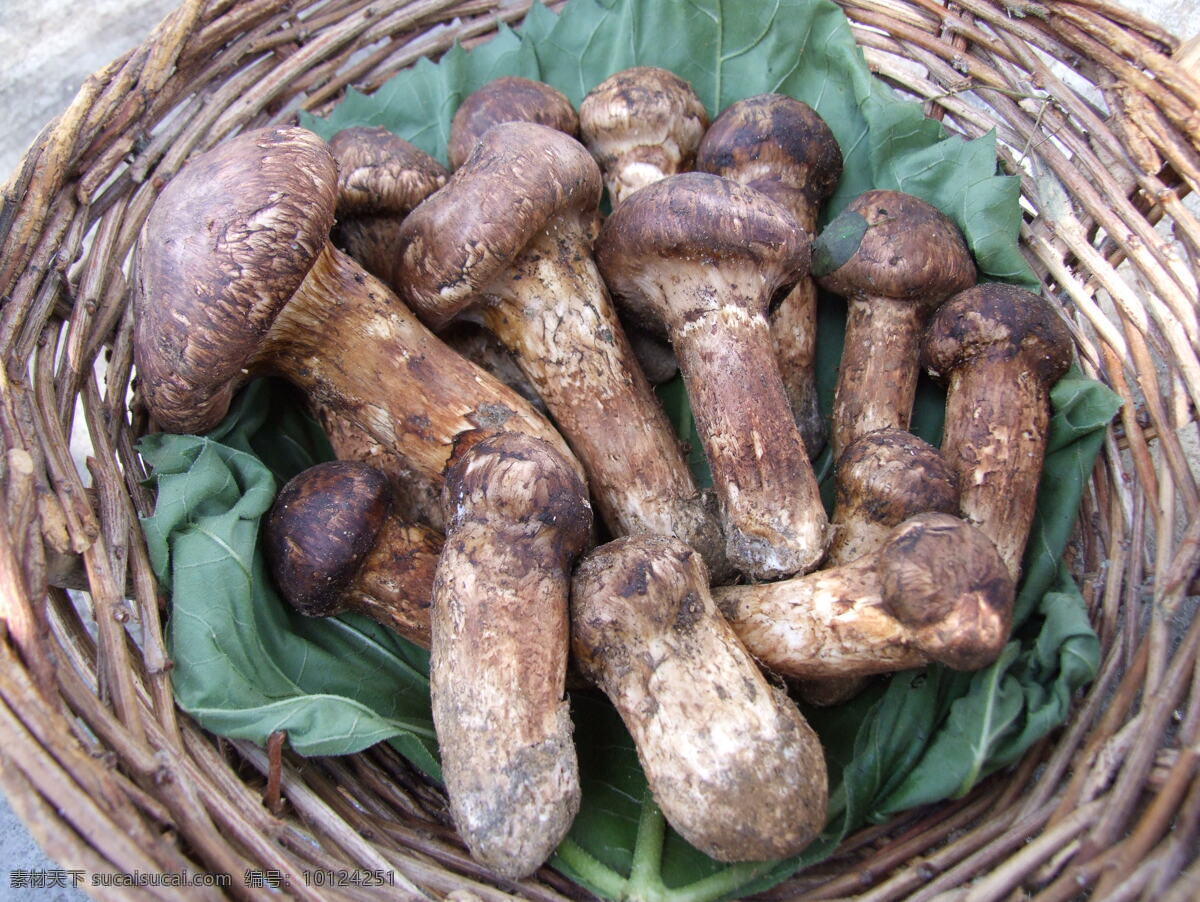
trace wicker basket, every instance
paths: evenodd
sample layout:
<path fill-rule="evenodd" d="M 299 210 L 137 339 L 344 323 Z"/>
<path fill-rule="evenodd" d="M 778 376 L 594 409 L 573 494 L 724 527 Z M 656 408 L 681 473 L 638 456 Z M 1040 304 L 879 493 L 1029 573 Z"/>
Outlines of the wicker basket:
<path fill-rule="evenodd" d="M 304 760 L 210 737 L 175 710 L 161 628 L 161 603 L 135 517 L 151 510 L 126 405 L 132 365 L 127 264 L 135 236 L 158 189 L 188 157 L 239 130 L 329 107 L 350 83 L 368 91 L 421 56 L 487 38 L 499 21 L 516 22 L 528 9 L 525 0 L 189 0 L 140 47 L 89 79 L 70 108 L 40 135 L 6 190 L 0 216 L 0 433 L 1 439 L 0 594 L 9 642 L 0 643 L 0 780 L 11 803 L 52 858 L 88 872 L 225 872 L 236 876 L 229 892 L 257 898 L 271 890 L 240 885 L 247 868 L 289 877 L 292 893 L 324 899 L 378 895 L 367 889 L 307 889 L 299 874 L 314 867 L 394 870 L 399 896 L 579 897 L 582 892 L 548 870 L 518 885 L 494 879 L 469 859 L 447 822 L 442 798 L 386 747 L 343 759 Z M 974 137 L 996 127 L 1007 166 L 1023 178 L 1023 249 L 1074 326 L 1081 365 L 1126 400 L 1087 490 L 1071 559 L 1103 644 L 1102 671 L 1066 727 L 1034 748 L 1015 770 L 953 803 L 922 809 L 852 836 L 831 860 L 766 894 L 770 898 L 1013 898 L 1200 899 L 1200 621 L 1190 622 L 1189 583 L 1200 564 L 1200 501 L 1193 454 L 1200 376 L 1197 294 L 1200 224 L 1183 200 L 1200 186 L 1200 87 L 1176 39 L 1105 0 L 1036 3 L 1019 0 L 840 0 L 873 69 L 957 131 Z M 68 443 L 74 428 L 90 436 L 89 488 L 76 470 Z M 75 580 L 90 593 L 91 610 L 83 613 L 61 587 Z M 100 899 L 130 891 L 88 887 Z"/>

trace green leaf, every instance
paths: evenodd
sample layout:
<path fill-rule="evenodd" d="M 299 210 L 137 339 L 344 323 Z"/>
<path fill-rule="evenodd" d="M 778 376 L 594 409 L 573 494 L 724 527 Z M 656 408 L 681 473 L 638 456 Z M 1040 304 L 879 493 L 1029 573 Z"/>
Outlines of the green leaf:
<path fill-rule="evenodd" d="M 648 793 L 632 742 L 612 707 L 596 693 L 575 693 L 572 699 L 584 797 L 581 814 L 552 863 L 563 873 L 604 897 L 697 902 L 752 894 L 829 855 L 849 832 L 894 810 L 964 792 L 980 777 L 1008 764 L 1065 717 L 1074 692 L 1094 676 L 1099 652 L 1078 592 L 1060 562 L 1115 396 L 1074 373 L 1055 388 L 1051 444 L 1017 609 L 1021 626 L 1001 661 L 979 674 L 959 674 L 937 666 L 878 682 L 858 699 L 838 709 L 808 712 L 828 751 L 831 780 L 830 818 L 823 835 L 796 860 L 730 866 L 711 861 L 666 828 Z M 872 77 L 841 9 L 826 0 L 787 0 L 735 6 L 712 0 L 676 4 L 637 0 L 572 0 L 558 16 L 535 2 L 518 33 L 503 26 L 495 39 L 467 52 L 456 45 L 436 63 L 422 60 L 368 97 L 352 91 L 326 120 L 301 113 L 301 123 L 326 137 L 352 125 L 383 125 L 443 160 L 452 113 L 462 98 L 498 75 L 519 75 L 551 82 L 577 104 L 600 80 L 629 65 L 661 65 L 691 81 L 712 115 L 744 96 L 777 90 L 808 102 L 826 119 L 844 151 L 845 175 L 825 214 L 833 217 L 864 189 L 893 188 L 919 195 L 955 218 L 986 277 L 1039 288 L 1017 245 L 1020 216 L 1017 180 L 997 173 L 994 133 L 970 142 L 953 136 Z M 429 724 L 425 653 L 367 622 L 343 617 L 333 629 L 291 613 L 265 584 L 255 536 L 275 482 L 327 454 L 310 419 L 272 406 L 272 392 L 252 387 L 219 430 L 207 439 L 149 438 L 144 445 L 159 491 L 159 508 L 145 525 L 154 565 L 174 595 L 170 636 L 181 703 L 213 731 L 261 740 L 285 723 L 295 745 L 310 753 L 353 750 L 386 736 L 428 773 L 438 774 Z M 817 387 L 828 416 L 844 328 L 844 303 L 820 298 Z M 704 485 L 711 483 L 681 381 L 659 388 L 659 396 L 691 453 L 690 463 Z M 922 378 L 912 428 L 931 444 L 940 441 L 945 392 Z M 826 478 L 832 469 L 827 452 L 817 466 Z"/>
<path fill-rule="evenodd" d="M 815 277 L 820 277 L 833 272 L 842 266 L 856 254 L 868 229 L 868 222 L 861 214 L 854 211 L 844 210 L 824 228 L 812 245 L 811 274 Z"/>

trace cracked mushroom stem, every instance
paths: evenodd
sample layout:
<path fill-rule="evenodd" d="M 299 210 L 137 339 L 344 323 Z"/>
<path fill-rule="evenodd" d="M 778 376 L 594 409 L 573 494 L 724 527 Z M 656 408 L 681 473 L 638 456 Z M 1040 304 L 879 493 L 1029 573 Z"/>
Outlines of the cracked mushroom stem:
<path fill-rule="evenodd" d="M 937 449 L 910 433 L 896 429 L 883 429 L 861 436 L 845 450 L 836 465 L 836 494 L 832 521 L 834 539 L 825 563 L 826 568 L 847 564 L 877 550 L 884 544 L 893 528 L 914 515 L 931 511 L 954 515 L 958 513 L 959 499 L 956 476 Z M 801 698 L 810 703 L 824 706 L 842 703 L 857 694 L 867 682 L 862 676 L 832 679 L 802 681 L 798 688 Z"/>
<path fill-rule="evenodd" d="M 975 265 L 959 230 L 950 219 L 928 203 L 902 192 L 877 190 L 860 195 L 824 229 L 813 245 L 813 273 L 819 286 L 847 299 L 848 311 L 844 344 L 835 392 L 830 439 L 835 459 L 860 435 L 882 428 L 908 428 L 920 369 L 920 343 L 928 317 L 948 297 L 975 284 Z"/>
<path fill-rule="evenodd" d="M 448 144 L 448 156 L 452 170 L 461 167 L 487 131 L 495 125 L 510 122 L 530 122 L 549 127 L 575 138 L 579 136 L 579 118 L 567 97 L 556 89 L 542 82 L 516 76 L 506 76 L 491 81 L 468 96 L 459 106 L 452 120 Z"/>
<path fill-rule="evenodd" d="M 958 670 L 976 670 L 994 661 L 1008 640 L 1015 587 L 1002 558 L 988 537 L 965 521 L 938 512 L 914 516 L 893 530 L 879 550 L 850 563 L 776 583 L 714 588 L 716 603 L 748 650 L 764 665 L 785 676 L 804 680 L 874 674 L 912 668 L 936 661 Z"/>
<path fill-rule="evenodd" d="M 580 108 L 580 129 L 583 141 L 599 164 L 614 208 L 636 191 L 665 177 L 689 170 L 694 161 L 697 146 L 709 124 L 707 112 L 690 84 L 670 71 L 653 67 L 634 67 L 614 74 L 594 88 L 584 99 Z"/>
<path fill-rule="evenodd" d="M 367 464 L 355 461 L 335 461 L 312 466 L 289 481 L 280 492 L 267 519 L 264 534 L 268 563 L 276 584 L 286 601 L 306 616 L 323 617 L 346 612 L 362 613 L 423 647 L 430 647 L 430 605 L 435 570 L 444 538 L 430 527 L 400 520 L 391 511 L 391 489 L 386 475 Z"/>
<path fill-rule="evenodd" d="M 668 336 L 677 355 L 720 505 L 729 560 L 737 568 L 759 579 L 777 578 L 816 567 L 829 542 L 828 523 L 812 469 L 774 361 L 766 312 L 773 293 L 808 270 L 808 240 L 787 211 L 761 193 L 708 173 L 684 173 L 645 187 L 620 205 L 606 221 L 597 244 L 597 262 L 617 300 L 639 323 Z"/>
<path fill-rule="evenodd" d="M 284 376 L 311 399 L 330 407 L 396 454 L 416 475 L 440 485 L 455 435 L 481 426 L 526 431 L 568 450 L 551 425 L 513 392 L 445 347 L 386 287 L 329 243 L 336 193 L 336 165 L 324 141 L 300 128 L 270 128 L 244 133 L 191 160 L 160 193 L 143 228 L 136 261 L 134 352 L 142 391 L 153 419 L 166 430 L 198 434 L 211 430 L 224 417 L 233 393 L 254 375 Z"/>
<path fill-rule="evenodd" d="M 576 569 L 571 596 L 572 647 L 579 666 L 610 698 L 629 730 L 652 793 L 668 822 L 692 845 L 719 861 L 758 861 L 795 855 L 824 827 L 827 801 L 827 771 L 820 741 L 786 694 L 770 685 L 714 605 L 704 564 L 692 549 L 670 537 L 638 536 L 620 539 L 588 553 Z"/>
<path fill-rule="evenodd" d="M 959 478 L 962 516 L 979 527 L 993 540 L 1017 581 L 1034 514 L 1050 419 L 1049 390 L 1070 367 L 1073 344 L 1069 331 L 1050 302 L 1023 289 L 999 283 L 978 285 L 953 297 L 934 315 L 924 340 L 923 360 L 931 375 L 947 383 L 946 415 L 941 451 Z"/>
<path fill-rule="evenodd" d="M 703 137 L 696 155 L 696 169 L 735 180 L 766 194 L 789 210 L 808 235 L 815 234 L 820 205 L 833 193 L 841 177 L 843 160 L 837 140 L 823 119 L 809 105 L 781 94 L 763 94 L 730 104 L 716 119 Z M 801 278 L 770 315 L 775 355 L 794 416 L 811 458 L 815 458 L 826 444 L 826 426 L 819 408 L 815 379 L 817 312 L 815 283 L 808 277 Z"/>
<path fill-rule="evenodd" d="M 439 331 L 460 313 L 483 323 L 513 355 L 585 469 L 601 516 L 615 534 L 659 533 L 676 535 L 700 550 L 720 570 L 720 534 L 687 467 L 679 441 L 639 367 L 591 255 L 591 226 L 600 191 L 599 170 L 579 142 L 553 129 L 530 123 L 504 123 L 491 128 L 444 188 L 409 215 L 402 228 L 406 297 L 422 319 Z"/>
<path fill-rule="evenodd" d="M 380 127 L 355 127 L 340 131 L 328 142 L 338 168 L 337 221 L 331 235 L 334 244 L 360 263 L 365 269 L 395 291 L 398 287 L 395 248 L 400 221 L 421 201 L 444 184 L 449 174 L 445 167 L 423 151 L 396 135 Z"/>
<path fill-rule="evenodd" d="M 569 650 L 568 605 L 571 566 L 587 540 L 591 517 L 586 490 L 570 465 L 548 444 L 518 433 L 501 433 L 473 444 L 448 471 L 443 494 L 448 538 L 435 575 L 432 612 L 431 699 L 451 815 L 472 856 L 505 878 L 528 876 L 547 859 L 568 831 L 580 804 L 577 764 L 564 685 Z"/>

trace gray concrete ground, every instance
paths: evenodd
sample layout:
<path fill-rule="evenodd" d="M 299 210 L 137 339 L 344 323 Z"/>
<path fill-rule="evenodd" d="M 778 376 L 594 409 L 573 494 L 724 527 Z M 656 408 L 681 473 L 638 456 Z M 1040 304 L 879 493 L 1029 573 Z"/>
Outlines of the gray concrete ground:
<path fill-rule="evenodd" d="M 157 22 L 177 5 L 177 0 L 96 0 L 84 5 L 65 0 L 0 0 L 0 101 L 0 112 L 6 127 L 0 131 L 0 181 L 5 181 L 41 128 L 66 107 L 87 75 L 143 41 Z M 29 889 L 12 886 L 12 870 L 45 871 L 56 867 L 41 852 L 21 823 L 0 799 L 0 901 L 35 898 L 55 902 L 85 898 L 77 892 L 58 889 Z M 1124 0 L 1124 5 L 1184 38 L 1200 31 L 1200 0 Z"/>

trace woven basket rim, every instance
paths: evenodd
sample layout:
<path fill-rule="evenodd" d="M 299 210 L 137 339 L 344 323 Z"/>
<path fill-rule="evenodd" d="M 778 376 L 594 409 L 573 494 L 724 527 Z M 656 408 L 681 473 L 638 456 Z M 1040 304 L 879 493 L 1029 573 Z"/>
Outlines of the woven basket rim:
<path fill-rule="evenodd" d="M 303 886 L 306 869 L 382 869 L 396 873 L 402 892 L 558 899 L 581 893 L 547 868 L 520 884 L 495 878 L 470 860 L 447 823 L 440 799 L 399 756 L 385 748 L 301 768 L 287 754 L 209 737 L 174 707 L 158 592 L 136 518 L 151 509 L 126 404 L 132 369 L 129 256 L 156 190 L 193 154 L 240 130 L 330 108 L 351 84 L 368 92 L 419 57 L 490 38 L 499 22 L 517 23 L 529 8 L 523 0 L 187 0 L 140 45 L 88 79 L 70 107 L 40 134 L 5 187 L 0 215 L 0 489 L 0 595 L 9 641 L 0 644 L 0 713 L 4 726 L 0 786 L 42 847 L 64 866 L 96 873 L 206 871 L 234 874 L 232 888 L 194 888 L 197 895 L 258 895 L 237 883 L 247 869 L 290 875 L 293 894 L 316 898 L 360 898 L 367 892 Z M 1200 502 L 1194 453 L 1200 380 L 1197 280 L 1200 275 L 1200 220 L 1184 200 L 1200 187 L 1200 50 L 1107 0 L 838 0 L 874 73 L 967 137 L 997 128 L 1002 165 L 1022 179 L 1022 249 L 1071 324 L 1081 367 L 1125 400 L 1090 478 L 1070 561 L 1103 644 L 1102 670 L 1062 731 L 1045 740 L 1001 780 L 987 781 L 962 800 L 911 813 L 851 836 L 829 862 L 778 887 L 763 898 L 931 898 L 943 890 L 982 900 L 1022 893 L 1067 900 L 1088 889 L 1098 898 L 1200 898 L 1200 680 L 1195 679 L 1200 643 L 1191 582 L 1200 568 Z M 86 484 L 71 458 L 72 430 L 87 433 L 93 447 Z M 62 586 L 85 587 L 95 632 Z M 364 790 L 369 802 L 353 805 L 339 785 Z M 87 887 L 97 898 L 120 897 L 120 890 Z M 1073 69 L 1074 90 L 1051 60 Z M 101 355 L 108 362 L 102 382 L 93 373 Z"/>

